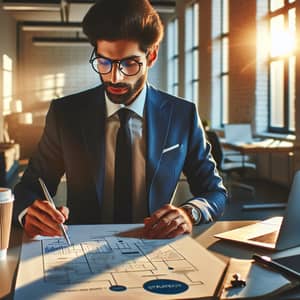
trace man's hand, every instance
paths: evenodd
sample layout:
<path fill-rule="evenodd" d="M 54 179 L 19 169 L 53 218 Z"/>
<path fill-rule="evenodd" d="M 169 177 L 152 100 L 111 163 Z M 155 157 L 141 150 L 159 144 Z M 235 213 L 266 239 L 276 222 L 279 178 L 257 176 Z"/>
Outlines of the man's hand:
<path fill-rule="evenodd" d="M 26 233 L 29 237 L 33 237 L 37 235 L 50 236 L 61 236 L 62 234 L 59 224 L 64 223 L 68 218 L 69 213 L 69 209 L 63 206 L 57 209 L 52 206 L 48 201 L 44 200 L 37 200 L 29 207 L 25 216 L 25 220 L 24 229 Z"/>
<path fill-rule="evenodd" d="M 173 238 L 179 235 L 186 233 L 191 233 L 192 229 L 192 222 L 187 214 L 182 208 L 173 206 L 174 205 L 167 204 L 160 209 L 155 212 L 149 217 L 144 219 L 144 234 L 146 238 L 153 238 L 157 239 L 168 238 Z"/>

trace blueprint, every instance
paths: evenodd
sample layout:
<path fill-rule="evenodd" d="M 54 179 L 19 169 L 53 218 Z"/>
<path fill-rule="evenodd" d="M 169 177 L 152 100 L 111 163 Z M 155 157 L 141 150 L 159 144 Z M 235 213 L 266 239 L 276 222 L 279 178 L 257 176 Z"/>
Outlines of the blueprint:
<path fill-rule="evenodd" d="M 161 240 L 142 239 L 138 225 L 89 225 L 79 226 L 75 225 L 68 228 L 68 233 L 73 244 L 69 247 L 63 238 L 42 238 L 38 240 L 24 241 L 22 248 L 20 262 L 15 291 L 15 299 L 85 299 L 133 299 L 186 299 L 205 297 L 214 295 L 217 286 L 225 269 L 225 264 L 187 235 L 175 239 Z"/>

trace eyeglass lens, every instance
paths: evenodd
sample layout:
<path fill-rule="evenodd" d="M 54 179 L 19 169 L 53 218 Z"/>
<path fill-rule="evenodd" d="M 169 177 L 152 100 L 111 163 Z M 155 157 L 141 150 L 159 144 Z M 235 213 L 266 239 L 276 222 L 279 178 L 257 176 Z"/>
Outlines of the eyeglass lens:
<path fill-rule="evenodd" d="M 114 63 L 118 64 L 118 69 L 125 75 L 126 75 L 130 76 L 135 75 L 139 72 L 141 67 L 141 63 L 136 61 L 132 58 L 130 58 L 118 61 L 112 61 L 108 59 L 101 57 L 95 57 L 93 60 L 93 67 L 95 71 L 100 73 L 101 74 L 107 74 L 111 72 Z"/>

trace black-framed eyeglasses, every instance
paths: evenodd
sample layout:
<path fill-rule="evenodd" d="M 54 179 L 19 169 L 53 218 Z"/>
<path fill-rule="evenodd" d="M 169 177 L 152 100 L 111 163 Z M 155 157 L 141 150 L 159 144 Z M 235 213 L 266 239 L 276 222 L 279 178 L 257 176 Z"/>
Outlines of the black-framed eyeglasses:
<path fill-rule="evenodd" d="M 97 55 L 95 49 L 94 49 L 89 60 L 89 61 L 92 66 L 93 70 L 99 74 L 103 75 L 108 74 L 111 72 L 114 64 L 117 64 L 118 68 L 119 71 L 126 76 L 133 76 L 139 73 L 143 64 L 143 63 L 137 60 L 138 56 L 132 56 L 124 58 L 120 60 L 112 60 L 103 56 L 99 55 Z M 148 54 L 146 54 L 147 58 Z"/>

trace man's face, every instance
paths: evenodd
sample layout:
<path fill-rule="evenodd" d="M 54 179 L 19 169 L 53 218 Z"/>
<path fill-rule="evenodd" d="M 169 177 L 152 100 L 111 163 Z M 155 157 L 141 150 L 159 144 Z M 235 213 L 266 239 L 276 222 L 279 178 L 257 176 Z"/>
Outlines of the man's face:
<path fill-rule="evenodd" d="M 114 63 L 110 73 L 100 75 L 106 92 L 111 101 L 117 104 L 123 104 L 128 105 L 134 101 L 143 88 L 147 79 L 148 68 L 154 63 L 157 53 L 155 53 L 155 59 L 147 58 L 145 53 L 139 49 L 139 45 L 136 41 L 120 40 L 115 41 L 97 40 L 97 55 L 113 60 L 121 60 L 130 57 L 135 57 L 135 60 L 142 64 L 138 73 L 132 76 L 124 75 L 119 69 L 119 63 Z"/>

